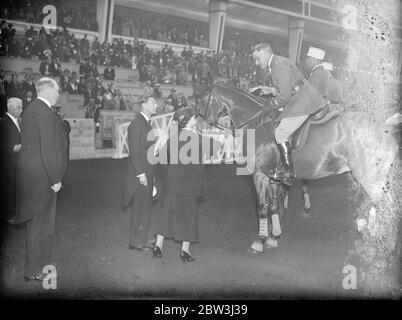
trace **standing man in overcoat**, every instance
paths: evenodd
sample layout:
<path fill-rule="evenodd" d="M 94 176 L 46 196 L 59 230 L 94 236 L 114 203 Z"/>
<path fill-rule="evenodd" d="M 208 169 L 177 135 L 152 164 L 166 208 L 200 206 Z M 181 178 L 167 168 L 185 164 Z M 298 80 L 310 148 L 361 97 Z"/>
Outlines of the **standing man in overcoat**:
<path fill-rule="evenodd" d="M 151 96 L 145 96 L 140 99 L 141 111 L 131 123 L 128 128 L 129 157 L 127 162 L 125 180 L 125 185 L 123 193 L 123 207 L 126 207 L 132 203 L 132 212 L 130 213 L 129 232 L 129 250 L 148 251 L 154 247 L 148 243 L 148 234 L 151 218 L 153 184 L 154 180 L 154 166 L 148 161 L 148 153 L 155 143 L 148 136 L 152 129 L 150 122 L 151 115 L 156 113 L 157 105 L 155 99 Z"/>
<path fill-rule="evenodd" d="M 294 63 L 287 58 L 273 54 L 271 47 L 268 43 L 260 43 L 255 48 L 253 52 L 253 58 L 258 66 L 266 70 L 272 81 L 272 86 L 267 86 L 259 87 L 261 95 L 266 95 L 270 94 L 274 96 L 273 102 L 276 107 L 283 110 L 277 120 L 279 124 L 275 130 L 275 139 L 280 151 L 282 162 L 284 167 L 284 171 L 277 171 L 273 179 L 281 181 L 288 185 L 292 185 L 294 178 L 294 168 L 289 139 L 292 134 L 305 122 L 309 115 L 324 107 L 325 101 L 318 91 L 310 84 L 306 81 Z"/>
<path fill-rule="evenodd" d="M 36 83 L 37 97 L 24 112 L 21 128 L 21 148 L 17 170 L 17 208 L 16 223 L 25 223 L 26 233 L 25 263 L 24 274 L 25 280 L 37 280 L 42 281 L 46 275 L 42 272 L 44 267 L 50 263 L 55 227 L 56 208 L 57 196 L 62 186 L 62 182 L 67 166 L 67 140 L 58 117 L 51 107 L 56 104 L 59 97 L 59 86 L 54 79 L 43 77 Z"/>

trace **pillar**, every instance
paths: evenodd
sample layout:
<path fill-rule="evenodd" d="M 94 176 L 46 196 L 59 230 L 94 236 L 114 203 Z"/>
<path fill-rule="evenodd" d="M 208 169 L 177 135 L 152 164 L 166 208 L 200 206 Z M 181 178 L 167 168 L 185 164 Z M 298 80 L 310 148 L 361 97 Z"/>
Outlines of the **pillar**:
<path fill-rule="evenodd" d="M 209 3 L 209 47 L 217 52 L 217 53 L 221 51 L 222 47 L 224 33 L 226 16 L 228 0 L 210 0 Z"/>
<path fill-rule="evenodd" d="M 304 28 L 305 21 L 301 19 L 297 19 L 289 17 L 288 24 L 288 51 L 289 59 L 296 63 L 299 63 L 300 55 L 302 44 Z"/>
<path fill-rule="evenodd" d="M 97 21 L 99 28 L 99 40 L 101 43 L 105 41 L 110 43 L 112 32 L 112 26 L 114 10 L 115 0 L 97 0 Z"/>

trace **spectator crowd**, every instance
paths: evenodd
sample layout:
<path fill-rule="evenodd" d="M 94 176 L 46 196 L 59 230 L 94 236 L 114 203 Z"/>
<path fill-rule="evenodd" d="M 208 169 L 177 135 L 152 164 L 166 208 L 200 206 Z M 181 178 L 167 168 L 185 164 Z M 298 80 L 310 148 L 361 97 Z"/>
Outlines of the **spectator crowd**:
<path fill-rule="evenodd" d="M 0 12 L 0 19 L 21 21 L 29 23 L 34 23 L 41 24 L 46 14 L 42 14 L 43 7 L 47 5 L 52 5 L 56 7 L 57 11 L 57 25 L 64 27 L 81 29 L 85 30 L 98 31 L 98 27 L 96 19 L 96 0 L 71 0 L 67 1 L 61 0 L 3 0 Z"/>
<path fill-rule="evenodd" d="M 259 42 L 268 41 L 273 44 L 275 53 L 286 55 L 287 47 L 286 39 L 276 38 L 263 34 L 230 28 L 226 28 L 223 44 L 223 50 L 218 53 L 208 49 L 195 54 L 192 45 L 208 47 L 207 36 L 207 24 L 180 18 L 168 16 L 132 8 L 115 7 L 113 30 L 115 34 L 132 37 L 131 41 L 115 38 L 110 42 L 90 41 L 86 35 L 80 39 L 66 27 L 78 27 L 82 29 L 92 29 L 79 24 L 78 20 L 64 19 L 67 14 L 77 9 L 81 18 L 86 11 L 86 22 L 97 16 L 91 10 L 83 10 L 83 1 L 76 0 L 69 2 L 54 0 L 46 4 L 56 4 L 58 9 L 58 19 L 65 28 L 48 32 L 43 28 L 37 30 L 32 26 L 26 30 L 24 35 L 17 35 L 14 26 L 3 19 L 0 23 L 0 55 L 30 59 L 37 56 L 41 61 L 39 71 L 42 76 L 50 76 L 59 78 L 61 90 L 72 95 L 83 95 L 87 116 L 92 117 L 96 109 L 126 109 L 131 102 L 112 86 L 115 75 L 115 68 L 132 68 L 138 70 L 140 82 L 144 83 L 144 87 L 156 96 L 161 95 L 160 84 L 169 83 L 184 85 L 192 83 L 194 102 L 198 102 L 201 92 L 218 78 L 226 79 L 234 85 L 241 87 L 241 80 L 262 81 L 251 55 L 253 45 Z M 28 12 L 43 5 L 42 1 L 35 2 L 17 0 L 8 2 L 6 8 L 1 11 L 1 17 L 29 22 L 38 22 L 27 16 Z M 184 97 L 172 91 L 161 110 L 166 113 L 189 104 Z M 184 49 L 179 53 L 173 51 L 172 47 L 166 44 L 158 51 L 152 51 L 140 38 L 185 44 Z M 3 96 L 15 95 L 28 100 L 35 96 L 34 92 L 15 89 L 16 85 L 9 86 L 3 85 Z M 78 72 L 62 68 L 62 62 L 72 62 L 81 65 Z M 18 84 L 18 75 L 14 75 L 11 83 Z M 105 66 L 103 74 L 99 73 L 98 66 Z M 103 80 L 109 83 L 103 86 Z M 24 4 L 29 9 L 23 10 Z"/>
<path fill-rule="evenodd" d="M 158 13 L 132 8 L 116 6 L 114 12 L 113 26 L 112 29 L 114 34 L 129 37 L 141 38 L 174 43 L 204 47 L 208 47 L 208 24 L 199 22 L 193 20 L 182 18 L 164 15 Z"/>

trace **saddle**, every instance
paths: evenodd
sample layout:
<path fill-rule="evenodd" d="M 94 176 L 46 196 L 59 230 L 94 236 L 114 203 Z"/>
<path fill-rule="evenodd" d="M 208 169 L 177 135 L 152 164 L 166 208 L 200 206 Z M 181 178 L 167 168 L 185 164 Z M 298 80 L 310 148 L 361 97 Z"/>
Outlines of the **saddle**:
<path fill-rule="evenodd" d="M 323 124 L 334 118 L 339 116 L 341 114 L 335 110 L 330 110 L 330 105 L 328 102 L 325 106 L 309 116 L 303 125 L 295 131 L 291 137 L 290 142 L 292 150 L 301 149 L 305 144 L 307 140 L 310 127 L 313 125 Z"/>

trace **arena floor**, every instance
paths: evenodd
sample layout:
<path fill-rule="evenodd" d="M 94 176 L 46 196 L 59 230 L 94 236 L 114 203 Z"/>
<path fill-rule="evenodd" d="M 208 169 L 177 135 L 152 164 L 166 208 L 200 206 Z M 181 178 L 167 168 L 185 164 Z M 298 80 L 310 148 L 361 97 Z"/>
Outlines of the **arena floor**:
<path fill-rule="evenodd" d="M 52 258 L 57 263 L 58 277 L 57 290 L 45 290 L 40 283 L 28 283 L 23 280 L 24 230 L 20 227 L 3 226 L 5 239 L 2 246 L 1 292 L 11 297 L 60 298 L 66 299 L 85 298 L 148 298 L 152 297 L 175 298 L 307 298 L 357 297 L 361 294 L 360 290 L 346 290 L 342 288 L 343 267 L 351 261 L 347 259 L 355 237 L 353 212 L 357 205 L 348 185 L 348 174 L 311 182 L 312 219 L 306 220 L 299 216 L 303 205 L 298 181 L 290 192 L 289 207 L 284 219 L 283 232 L 278 248 L 269 250 L 259 255 L 249 255 L 245 252 L 257 235 L 257 219 L 254 201 L 255 196 L 250 176 L 236 176 L 232 165 L 211 166 L 207 167 L 208 195 L 200 206 L 199 221 L 200 242 L 191 247 L 192 253 L 196 259 L 195 263 L 183 264 L 178 256 L 180 245 L 171 241 L 165 241 L 163 259 L 152 259 L 152 253 L 133 252 L 128 249 L 128 211 L 122 211 L 120 204 L 123 182 L 125 160 L 100 159 L 71 161 L 58 204 L 56 227 L 57 232 Z"/>

